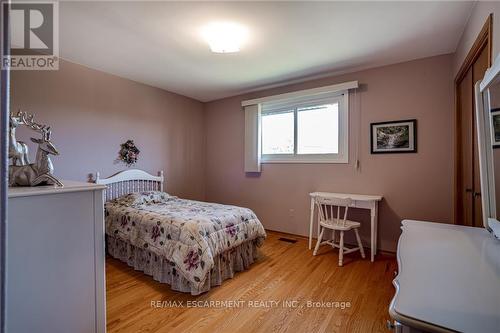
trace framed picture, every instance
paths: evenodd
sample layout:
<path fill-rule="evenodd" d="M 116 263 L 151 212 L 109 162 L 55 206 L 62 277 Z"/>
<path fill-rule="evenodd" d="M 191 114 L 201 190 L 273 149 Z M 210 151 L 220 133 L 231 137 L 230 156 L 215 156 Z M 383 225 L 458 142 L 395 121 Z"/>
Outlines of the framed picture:
<path fill-rule="evenodd" d="M 491 126 L 492 140 L 492 144 L 493 148 L 500 148 L 500 108 L 496 108 L 491 110 Z"/>
<path fill-rule="evenodd" d="M 413 153 L 417 152 L 417 131 L 415 118 L 410 120 L 372 123 L 371 126 L 371 154 L 394 153 Z"/>

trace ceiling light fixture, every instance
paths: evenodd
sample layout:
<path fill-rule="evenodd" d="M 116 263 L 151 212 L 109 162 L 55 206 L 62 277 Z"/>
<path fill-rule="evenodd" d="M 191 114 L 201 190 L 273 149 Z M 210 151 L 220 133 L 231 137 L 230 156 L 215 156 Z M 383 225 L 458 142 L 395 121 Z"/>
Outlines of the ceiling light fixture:
<path fill-rule="evenodd" d="M 242 45 L 244 44 L 248 37 L 248 32 L 247 28 L 239 24 L 231 22 L 212 22 L 202 28 L 202 35 L 209 45 L 212 52 L 217 53 L 230 53 L 239 52 Z"/>

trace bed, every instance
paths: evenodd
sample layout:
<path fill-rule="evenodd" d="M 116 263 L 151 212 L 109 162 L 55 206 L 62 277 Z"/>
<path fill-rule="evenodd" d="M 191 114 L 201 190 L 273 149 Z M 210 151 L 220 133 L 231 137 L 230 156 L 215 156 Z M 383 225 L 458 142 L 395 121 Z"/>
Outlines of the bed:
<path fill-rule="evenodd" d="M 257 248 L 261 246 L 266 236 L 263 226 L 253 212 L 248 208 L 182 199 L 163 192 L 164 182 L 163 173 L 153 176 L 141 170 L 130 169 L 101 180 L 98 172 L 95 183 L 106 185 L 105 223 L 106 245 L 108 254 L 149 275 L 159 282 L 169 284 L 171 289 L 196 295 L 208 291 L 211 287 L 221 285 L 223 281 L 234 276 L 236 272 L 248 269 L 258 256 Z"/>

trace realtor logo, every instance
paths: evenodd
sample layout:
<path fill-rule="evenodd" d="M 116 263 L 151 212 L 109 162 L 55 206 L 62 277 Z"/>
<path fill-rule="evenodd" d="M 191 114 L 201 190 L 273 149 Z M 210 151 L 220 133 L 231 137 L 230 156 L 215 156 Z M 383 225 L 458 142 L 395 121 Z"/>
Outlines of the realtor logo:
<path fill-rule="evenodd" d="M 34 2 L 24 1 L 18 1 L 11 3 L 2 3 L 2 17 L 5 21 L 7 13 L 10 14 L 10 45 L 2 45 L 2 69 L 19 70 L 58 70 L 58 64 L 59 55 L 58 34 L 58 3 L 47 1 Z"/>

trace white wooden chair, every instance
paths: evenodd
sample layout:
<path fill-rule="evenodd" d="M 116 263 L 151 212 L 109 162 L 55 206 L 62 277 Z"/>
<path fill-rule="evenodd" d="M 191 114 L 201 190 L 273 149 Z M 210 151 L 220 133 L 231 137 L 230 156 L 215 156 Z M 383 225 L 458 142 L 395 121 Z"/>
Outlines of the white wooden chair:
<path fill-rule="evenodd" d="M 339 248 L 339 266 L 343 266 L 343 255 L 360 250 L 362 258 L 365 258 L 365 254 L 358 231 L 361 223 L 358 222 L 347 220 L 347 215 L 349 207 L 352 205 L 352 199 L 348 198 L 343 199 L 335 198 L 326 198 L 316 197 L 315 201 L 319 214 L 319 235 L 313 254 L 316 255 L 318 250 L 321 245 L 328 244 L 335 248 Z M 358 246 L 354 248 L 348 248 L 344 246 L 344 231 L 348 231 L 350 230 L 354 230 Z M 332 239 L 323 241 L 323 238 L 325 229 L 329 229 L 332 230 Z M 335 242 L 336 231 L 340 231 L 340 238 L 338 243 Z M 343 210 L 343 217 L 341 217 L 341 210 Z M 335 215 L 335 211 L 336 209 L 336 218 Z"/>

